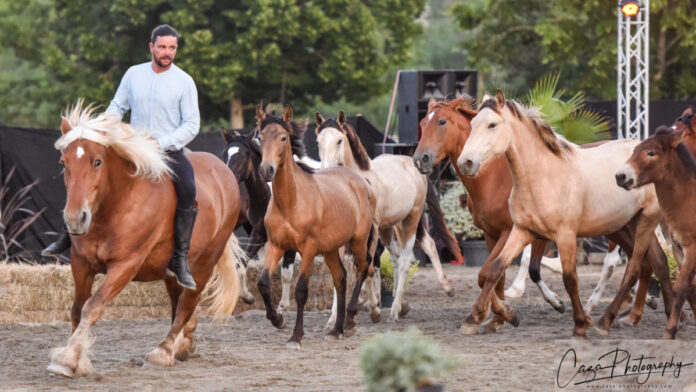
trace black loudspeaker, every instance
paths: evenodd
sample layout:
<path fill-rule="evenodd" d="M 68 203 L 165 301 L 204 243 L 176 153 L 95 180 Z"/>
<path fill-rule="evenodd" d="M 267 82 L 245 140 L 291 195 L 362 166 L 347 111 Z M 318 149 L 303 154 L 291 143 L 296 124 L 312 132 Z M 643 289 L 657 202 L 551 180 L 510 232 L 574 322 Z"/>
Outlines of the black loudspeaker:
<path fill-rule="evenodd" d="M 419 138 L 418 129 L 418 123 L 427 113 L 427 103 L 432 98 L 441 101 L 446 99 L 451 100 L 465 94 L 476 97 L 477 91 L 477 72 L 473 70 L 409 70 L 400 72 L 398 87 L 398 125 L 399 143 L 417 143 Z"/>

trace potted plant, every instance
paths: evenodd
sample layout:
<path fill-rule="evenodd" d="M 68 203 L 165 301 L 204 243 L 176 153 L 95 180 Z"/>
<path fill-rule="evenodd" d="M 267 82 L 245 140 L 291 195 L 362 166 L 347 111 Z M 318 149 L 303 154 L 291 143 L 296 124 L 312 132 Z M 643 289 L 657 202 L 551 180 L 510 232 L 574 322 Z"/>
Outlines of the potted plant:
<path fill-rule="evenodd" d="M 394 266 L 389 253 L 386 249 L 380 257 L 381 294 L 381 306 L 387 308 L 391 307 L 393 300 Z M 418 266 L 415 264 L 410 264 L 404 288 L 405 290 L 407 288 L 408 284 L 418 270 Z"/>
<path fill-rule="evenodd" d="M 460 365 L 458 360 L 448 355 L 442 354 L 438 343 L 422 334 L 415 326 L 404 332 L 390 332 L 372 337 L 363 343 L 360 356 L 360 364 L 368 392 L 435 392 L 444 390 L 444 385 L 435 383 L 437 379 Z"/>
<path fill-rule="evenodd" d="M 488 257 L 488 250 L 485 242 L 483 239 L 483 233 L 479 228 L 474 225 L 472 217 L 466 205 L 466 191 L 461 182 L 457 181 L 452 183 L 446 190 L 441 198 L 440 202 L 448 229 L 454 234 L 458 241 L 462 250 L 462 254 L 467 261 L 467 265 L 474 266 L 482 266 Z"/>

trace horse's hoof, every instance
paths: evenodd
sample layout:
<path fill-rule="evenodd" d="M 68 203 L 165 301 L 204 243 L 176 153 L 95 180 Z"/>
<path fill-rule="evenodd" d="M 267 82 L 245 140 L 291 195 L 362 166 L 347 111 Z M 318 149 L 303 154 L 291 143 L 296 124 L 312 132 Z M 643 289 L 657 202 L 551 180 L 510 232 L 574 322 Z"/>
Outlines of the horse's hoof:
<path fill-rule="evenodd" d="M 301 350 L 301 346 L 299 342 L 291 341 L 290 341 L 286 343 L 286 348 L 299 351 Z"/>
<path fill-rule="evenodd" d="M 630 315 L 619 319 L 617 323 L 619 327 L 628 327 L 633 328 L 639 325 L 641 320 L 640 319 L 634 320 Z"/>
<path fill-rule="evenodd" d="M 272 325 L 278 329 L 284 329 L 286 326 L 286 322 L 284 318 L 281 314 L 277 314 L 277 317 L 273 320 L 272 321 Z"/>
<path fill-rule="evenodd" d="M 357 324 L 353 323 L 352 325 L 346 325 L 344 328 L 344 335 L 346 338 L 354 336 L 356 333 L 358 328 Z"/>
<path fill-rule="evenodd" d="M 161 347 L 158 347 L 146 355 L 146 361 L 151 364 L 167 367 L 171 367 L 174 363 L 174 356 L 168 353 Z"/>
<path fill-rule="evenodd" d="M 333 340 L 339 340 L 344 337 L 343 333 L 335 329 L 327 333 L 326 338 L 326 339 Z"/>
<path fill-rule="evenodd" d="M 58 363 L 51 361 L 51 362 L 47 368 L 47 371 L 53 374 L 63 376 L 69 378 L 73 378 L 74 376 L 74 371 L 68 367 Z"/>
<path fill-rule="evenodd" d="M 461 326 L 460 330 L 462 334 L 467 335 L 473 335 L 477 334 L 479 329 L 479 325 L 477 324 L 469 324 L 465 323 Z"/>
<path fill-rule="evenodd" d="M 520 321 L 519 323 L 519 318 L 517 314 L 514 310 L 512 310 L 513 314 L 509 322 L 512 326 L 516 328 L 519 327 Z"/>
<path fill-rule="evenodd" d="M 647 300 L 646 304 L 653 310 L 657 310 L 658 306 L 657 300 L 655 297 L 651 297 Z"/>
<path fill-rule="evenodd" d="M 482 335 L 496 333 L 503 326 L 498 324 L 492 319 L 487 322 L 481 325 L 479 328 L 477 333 Z"/>
<path fill-rule="evenodd" d="M 399 316 L 402 317 L 403 317 L 409 313 L 410 309 L 410 307 L 407 301 L 403 300 L 405 301 L 402 301 L 401 308 L 399 312 Z"/>
<path fill-rule="evenodd" d="M 559 306 L 552 306 L 557 312 L 561 313 L 561 314 L 565 312 L 565 304 L 561 301 L 559 301 Z"/>
<path fill-rule="evenodd" d="M 572 337 L 574 339 L 580 339 L 587 340 L 588 338 L 585 332 L 580 332 L 574 331 Z"/>
<path fill-rule="evenodd" d="M 253 295 L 249 296 L 245 296 L 247 295 L 243 296 L 242 295 L 242 299 L 245 304 L 251 305 L 255 302 L 255 298 Z"/>
<path fill-rule="evenodd" d="M 604 327 L 596 326 L 593 329 L 596 334 L 602 337 L 606 337 L 609 336 L 609 329 L 605 329 Z"/>
<path fill-rule="evenodd" d="M 373 323 L 378 323 L 381 319 L 381 311 L 380 309 L 376 307 L 376 308 L 370 310 L 370 316 Z"/>
<path fill-rule="evenodd" d="M 505 289 L 504 295 L 505 299 L 518 299 L 522 297 L 523 291 L 517 289 L 512 287 L 511 287 L 506 290 Z"/>
<path fill-rule="evenodd" d="M 445 290 L 447 296 L 450 297 L 454 297 L 455 295 L 454 289 L 450 287 L 449 288 Z"/>

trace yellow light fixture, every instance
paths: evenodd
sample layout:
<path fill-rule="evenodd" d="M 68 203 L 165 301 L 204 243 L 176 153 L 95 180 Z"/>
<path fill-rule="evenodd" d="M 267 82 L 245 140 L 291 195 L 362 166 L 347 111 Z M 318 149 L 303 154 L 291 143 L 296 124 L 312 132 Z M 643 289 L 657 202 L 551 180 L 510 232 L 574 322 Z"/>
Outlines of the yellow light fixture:
<path fill-rule="evenodd" d="M 640 9 L 640 6 L 638 2 L 634 0 L 626 0 L 621 3 L 620 8 L 621 6 L 621 11 L 625 16 L 629 17 L 633 17 L 637 15 Z"/>

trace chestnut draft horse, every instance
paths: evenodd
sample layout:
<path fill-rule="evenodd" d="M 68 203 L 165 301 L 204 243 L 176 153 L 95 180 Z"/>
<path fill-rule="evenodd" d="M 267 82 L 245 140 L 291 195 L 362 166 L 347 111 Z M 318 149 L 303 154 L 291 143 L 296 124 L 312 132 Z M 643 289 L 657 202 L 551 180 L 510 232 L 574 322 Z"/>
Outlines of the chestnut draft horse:
<path fill-rule="evenodd" d="M 356 329 L 355 318 L 358 311 L 358 298 L 363 282 L 369 273 L 373 275 L 371 256 L 375 250 L 368 251 L 376 242 L 373 223 L 376 200 L 366 181 L 350 169 L 339 167 L 315 172 L 304 164 L 293 160 L 293 154 L 300 158 L 305 155 L 302 139 L 307 124 L 292 123 L 292 110 L 289 106 L 285 108 L 282 119 L 268 114 L 258 105 L 256 109 L 257 127 L 260 131 L 262 158 L 259 172 L 263 180 L 272 182 L 273 193 L 264 221 L 268 237 L 265 256 L 265 264 L 258 282 L 259 289 L 265 304 L 267 317 L 276 328 L 284 328 L 284 317 L 276 312 L 270 301 L 270 272 L 275 270 L 278 261 L 285 251 L 290 249 L 299 251 L 302 257 L 300 272 L 295 292 L 297 307 L 297 317 L 294 332 L 288 343 L 288 347 L 298 348 L 304 334 L 303 321 L 303 310 L 308 297 L 308 286 L 313 262 L 316 254 L 323 254 L 325 262 L 332 275 L 335 290 L 338 294 L 336 324 L 328 336 L 353 335 Z M 339 248 L 350 243 L 351 250 L 355 256 L 356 280 L 346 317 L 345 297 L 346 293 L 346 273 L 339 255 Z M 374 298 L 374 293 L 369 293 L 370 299 Z M 373 288 L 368 284 L 368 292 Z"/>
<path fill-rule="evenodd" d="M 367 180 L 376 196 L 375 220 L 382 242 L 389 251 L 394 261 L 394 280 L 395 296 L 391 309 L 390 318 L 394 321 L 398 320 L 403 307 L 408 310 L 404 297 L 404 287 L 409 267 L 414 258 L 413 247 L 418 243 L 430 259 L 439 281 L 446 293 L 450 296 L 454 295 L 451 282 L 443 272 L 435 243 L 424 227 L 423 217 L 427 194 L 430 189 L 427 177 L 419 173 L 408 156 L 384 154 L 371 160 L 355 131 L 346 121 L 344 112 L 340 111 L 337 118 L 325 120 L 319 113 L 315 114 L 317 139 L 322 168 L 341 166 L 351 169 Z M 379 307 L 375 304 L 372 313 L 379 313 Z M 429 199 L 437 198 L 433 193 Z"/>
<path fill-rule="evenodd" d="M 628 192 L 621 192 L 614 184 L 613 174 L 630 155 L 637 142 L 629 140 L 611 141 L 593 148 L 582 149 L 558 137 L 533 109 L 527 109 L 513 101 L 506 101 L 503 93 L 499 90 L 494 99 L 485 97 L 478 114 L 472 121 L 472 132 L 456 163 L 464 174 L 474 176 L 491 161 L 504 154 L 511 169 L 513 184 L 509 202 L 513 228 L 503 248 L 486 275 L 483 289 L 461 329 L 464 334 L 475 334 L 488 311 L 489 301 L 495 300 L 493 291 L 505 269 L 527 244 L 539 237 L 556 241 L 562 263 L 564 284 L 572 302 L 575 325 L 573 335 L 584 337 L 592 322 L 579 301 L 576 266 L 576 238 L 612 234 L 630 222 L 635 223 L 634 248 L 618 294 L 597 325 L 598 332 L 606 335 L 620 305 L 640 274 L 642 279 L 649 279 L 653 267 L 662 284 L 666 311 L 672 307 L 673 296 L 666 263 L 655 262 L 652 266 L 642 263 L 656 226 L 661 218 L 661 214 L 654 188 L 649 186 Z M 502 302 L 503 317 L 507 320 L 515 317 L 514 309 Z M 645 296 L 641 292 L 635 305 L 642 309 Z"/>
<path fill-rule="evenodd" d="M 678 331 L 684 302 L 688 298 L 691 304 L 692 310 L 696 316 L 696 283 L 694 279 L 696 272 L 696 220 L 694 216 L 696 209 L 696 161 L 684 141 L 688 138 L 692 147 L 696 137 L 691 121 L 693 113 L 682 117 L 684 123 L 689 125 L 674 130 L 661 126 L 653 136 L 640 143 L 624 166 L 616 174 L 616 183 L 627 190 L 633 189 L 653 183 L 667 224 L 684 251 L 684 261 L 675 286 L 676 299 L 673 304 L 664 335 L 664 339 L 674 339 Z"/>
<path fill-rule="evenodd" d="M 62 135 L 54 145 L 62 152 L 61 162 L 65 167 L 64 178 L 67 194 L 64 219 L 71 237 L 71 268 L 75 283 L 75 295 L 71 313 L 72 334 L 66 346 L 54 350 L 48 371 L 69 377 L 87 375 L 93 370 L 87 354 L 90 344 L 89 331 L 112 299 L 132 280 L 149 281 L 164 279 L 172 304 L 172 323 L 168 335 L 146 358 L 149 362 L 170 367 L 176 357 L 186 357 L 193 348 L 193 333 L 197 324 L 197 315 L 194 311 L 208 280 L 215 270 L 218 285 L 214 285 L 212 310 L 218 315 L 233 310 L 239 294 L 239 282 L 235 267 L 236 260 L 244 255 L 232 233 L 239 215 L 240 197 L 236 180 L 225 164 L 213 155 L 206 153 L 187 153 L 194 168 L 199 212 L 193 232 L 188 260 L 197 287 L 195 291 L 181 288 L 173 277 L 167 277 L 166 270 L 173 248 L 173 233 L 176 198 L 165 154 L 145 136 L 138 134 L 131 126 L 108 114 L 95 115 L 93 107 L 83 108 L 82 101 L 78 102 L 61 124 Z M 103 284 L 91 295 L 95 273 L 106 273 Z"/>

